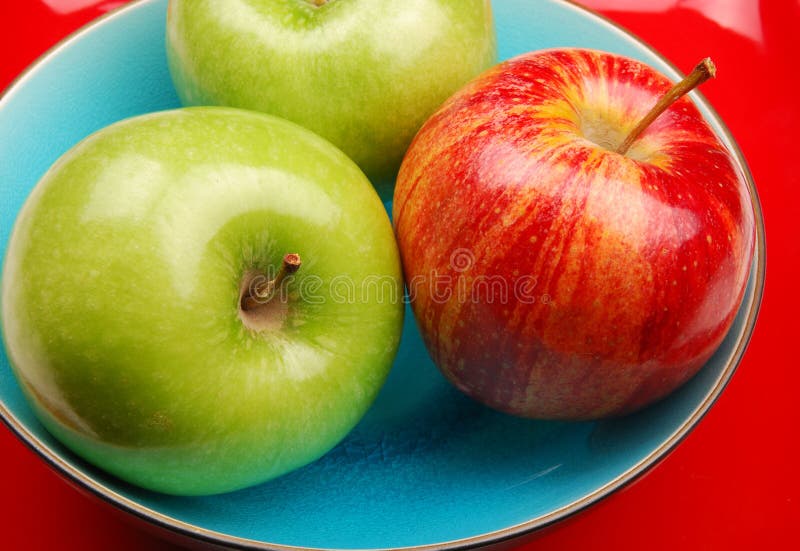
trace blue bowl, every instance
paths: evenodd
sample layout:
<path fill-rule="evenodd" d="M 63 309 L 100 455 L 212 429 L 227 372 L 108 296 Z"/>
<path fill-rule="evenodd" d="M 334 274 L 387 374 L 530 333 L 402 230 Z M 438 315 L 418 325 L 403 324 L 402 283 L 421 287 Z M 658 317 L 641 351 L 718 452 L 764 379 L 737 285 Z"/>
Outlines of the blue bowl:
<path fill-rule="evenodd" d="M 15 433 L 67 479 L 121 509 L 182 537 L 245 549 L 304 548 L 356 549 L 406 547 L 440 549 L 479 546 L 526 534 L 583 509 L 640 476 L 679 443 L 709 409 L 735 371 L 753 329 L 764 283 L 765 249 L 763 226 L 756 190 L 749 181 L 758 225 L 757 247 L 743 304 L 723 345 L 696 377 L 667 399 L 635 415 L 604 422 L 564 423 L 522 420 L 491 411 L 464 397 L 445 381 L 429 359 L 409 311 L 399 356 L 385 388 L 366 417 L 340 445 L 317 462 L 266 484 L 229 494 L 202 498 L 169 497 L 130 486 L 86 464 L 54 440 L 38 422 L 22 396 L 4 354 L 0 355 L 0 415 Z M 3 255 L 16 214 L 38 179 L 61 154 L 90 133 L 123 118 L 178 106 L 166 65 L 164 47 L 166 0 L 141 0 L 104 17 L 58 45 L 15 82 L 0 101 L 0 251 Z M 649 47 L 602 18 L 563 0 L 542 0 L 533 7 L 528 0 L 494 0 L 501 58 L 544 47 L 577 46 L 603 49 L 638 58 L 676 79 L 678 72 Z M 730 134 L 702 96 L 694 95 L 704 113 L 734 154 L 745 174 L 750 174 Z"/>

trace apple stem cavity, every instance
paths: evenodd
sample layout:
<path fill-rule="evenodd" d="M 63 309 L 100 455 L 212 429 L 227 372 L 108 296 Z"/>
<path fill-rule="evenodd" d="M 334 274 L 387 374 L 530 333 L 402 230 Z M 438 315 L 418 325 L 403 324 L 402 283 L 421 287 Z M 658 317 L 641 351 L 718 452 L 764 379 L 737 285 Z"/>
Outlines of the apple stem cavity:
<path fill-rule="evenodd" d="M 641 120 L 617 149 L 617 153 L 625 155 L 633 144 L 646 129 L 654 121 L 669 107 L 680 98 L 716 75 L 716 67 L 710 58 L 705 58 L 696 66 L 690 74 L 671 88 Z"/>
<path fill-rule="evenodd" d="M 330 0 L 310 0 L 311 3 L 316 7 L 320 7 L 327 3 Z"/>
<path fill-rule="evenodd" d="M 249 311 L 269 302 L 274 296 L 277 290 L 279 289 L 285 278 L 297 272 L 301 265 L 301 259 L 299 254 L 293 253 L 284 255 L 281 267 L 274 278 L 268 279 L 262 276 L 254 278 L 244 294 L 242 296 L 240 306 L 243 311 Z"/>

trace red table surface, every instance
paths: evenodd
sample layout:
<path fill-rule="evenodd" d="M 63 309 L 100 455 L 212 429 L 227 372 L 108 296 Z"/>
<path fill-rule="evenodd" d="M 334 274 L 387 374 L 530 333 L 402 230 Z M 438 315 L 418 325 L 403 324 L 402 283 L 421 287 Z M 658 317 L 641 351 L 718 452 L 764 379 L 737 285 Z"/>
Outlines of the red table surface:
<path fill-rule="evenodd" d="M 798 160 L 796 132 L 800 131 L 798 102 L 800 43 L 800 0 L 582 0 L 584 4 L 603 13 L 649 43 L 679 67 L 688 70 L 702 57 L 712 55 L 719 69 L 718 79 L 703 86 L 703 92 L 730 128 L 750 164 L 761 197 L 767 228 L 768 258 L 767 283 L 758 324 L 744 360 L 717 404 L 683 443 L 647 476 L 588 510 L 552 528 L 519 548 L 534 551 L 588 548 L 627 550 L 763 548 L 780 550 L 797 544 L 797 525 L 800 520 L 800 404 L 800 371 L 794 365 L 791 353 L 800 301 L 796 283 L 800 243 L 795 229 L 800 219 L 800 177 L 794 165 Z M 87 498 L 64 482 L 6 429 L 0 428 L 0 540 L 5 549 L 58 549 L 177 550 L 125 521 L 108 506 Z M 86 0 L 27 0 L 0 4 L 0 90 L 54 43 L 83 24 L 125 2 Z"/>

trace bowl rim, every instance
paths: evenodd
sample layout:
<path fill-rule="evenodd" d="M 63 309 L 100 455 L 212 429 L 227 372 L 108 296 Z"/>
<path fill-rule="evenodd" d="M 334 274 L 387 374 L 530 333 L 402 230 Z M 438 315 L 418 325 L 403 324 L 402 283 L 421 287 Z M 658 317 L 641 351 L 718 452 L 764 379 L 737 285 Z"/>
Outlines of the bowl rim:
<path fill-rule="evenodd" d="M 736 339 L 736 345 L 714 385 L 692 412 L 672 434 L 640 461 L 615 478 L 573 502 L 518 524 L 482 534 L 444 542 L 394 548 L 411 551 L 465 550 L 498 544 L 526 536 L 573 516 L 637 480 L 667 456 L 693 430 L 726 388 L 743 357 L 754 331 L 763 296 L 766 273 L 766 240 L 763 213 L 757 189 L 745 157 L 730 131 L 714 108 L 700 91 L 692 91 L 693 100 L 713 119 L 722 140 L 726 144 L 743 173 L 752 202 L 756 233 L 754 255 L 749 275 L 753 279 L 753 292 L 748 303 L 742 303 L 739 308 L 746 308 L 747 315 Z M 154 510 L 116 492 L 62 459 L 59 454 L 37 438 L 8 408 L 0 396 L 0 418 L 13 434 L 55 471 L 79 490 L 105 502 L 117 509 L 172 535 L 232 549 L 290 551 L 326 551 L 325 548 L 295 546 L 265 542 L 234 536 L 187 523 Z M 69 34 L 47 50 L 12 80 L 0 94 L 0 110 L 11 95 L 37 70 L 62 50 L 96 27 L 129 11 L 160 0 L 133 0 L 100 16 Z M 666 65 L 676 74 L 682 74 L 676 66 L 646 41 L 604 15 L 573 0 L 551 0 L 592 19 L 635 43 Z"/>

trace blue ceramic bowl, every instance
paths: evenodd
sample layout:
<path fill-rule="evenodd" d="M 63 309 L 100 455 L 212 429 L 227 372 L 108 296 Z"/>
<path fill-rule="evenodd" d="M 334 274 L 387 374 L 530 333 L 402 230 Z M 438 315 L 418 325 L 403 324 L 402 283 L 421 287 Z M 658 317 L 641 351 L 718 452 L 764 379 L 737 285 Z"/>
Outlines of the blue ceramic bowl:
<path fill-rule="evenodd" d="M 375 405 L 348 438 L 319 461 L 272 482 L 234 493 L 206 498 L 174 498 L 134 488 L 88 465 L 60 445 L 39 424 L 23 398 L 3 353 L 0 357 L 0 415 L 13 431 L 67 479 L 123 510 L 182 536 L 240 548 L 464 548 L 493 543 L 534 531 L 598 501 L 645 472 L 682 440 L 719 396 L 741 358 L 754 325 L 764 283 L 765 254 L 763 228 L 756 191 L 749 182 L 759 228 L 757 250 L 742 308 L 721 348 L 696 377 L 669 398 L 637 414 L 613 421 L 577 423 L 538 422 L 513 418 L 487 409 L 465 398 L 444 381 L 428 357 L 409 312 L 397 364 Z M 10 88 L 0 102 L 0 252 L 4 252 L 16 213 L 39 178 L 62 153 L 93 131 L 126 117 L 179 106 L 166 66 L 164 50 L 166 0 L 142 0 L 113 13 L 72 36 L 41 59 Z M 609 22 L 564 0 L 494 0 L 501 58 L 544 47 L 579 46 L 608 50 L 641 59 L 675 78 L 678 73 L 652 49 Z M 729 133 L 705 101 L 696 95 L 703 112 L 749 174 Z"/>

